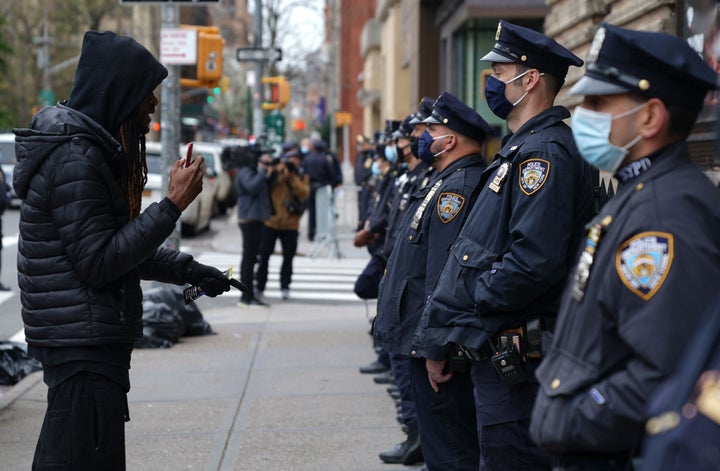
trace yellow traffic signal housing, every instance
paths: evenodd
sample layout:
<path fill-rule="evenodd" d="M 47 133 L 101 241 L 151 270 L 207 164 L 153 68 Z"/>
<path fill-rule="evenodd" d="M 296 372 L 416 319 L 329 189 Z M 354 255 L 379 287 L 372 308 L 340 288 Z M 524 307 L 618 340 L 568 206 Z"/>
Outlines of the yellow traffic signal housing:
<path fill-rule="evenodd" d="M 289 103 L 290 97 L 290 84 L 285 76 L 271 76 L 267 77 L 262 77 L 261 82 L 263 85 L 263 95 L 264 99 L 261 105 L 263 110 L 271 110 L 282 109 Z"/>
<path fill-rule="evenodd" d="M 223 93 L 227 92 L 230 86 L 230 80 L 229 76 L 225 75 L 223 75 L 219 83 L 220 88 Z"/>
<path fill-rule="evenodd" d="M 203 83 L 210 88 L 217 86 L 222 77 L 223 65 L 223 59 L 222 52 L 224 41 L 217 27 L 198 27 L 197 60 L 197 77 L 198 81 Z"/>

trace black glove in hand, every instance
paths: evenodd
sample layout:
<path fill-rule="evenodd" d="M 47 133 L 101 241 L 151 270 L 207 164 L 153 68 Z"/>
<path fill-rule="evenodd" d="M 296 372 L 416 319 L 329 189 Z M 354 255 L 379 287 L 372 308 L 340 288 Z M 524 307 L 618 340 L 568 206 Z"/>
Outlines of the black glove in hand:
<path fill-rule="evenodd" d="M 193 260 L 186 269 L 186 279 L 190 284 L 199 286 L 208 297 L 215 297 L 222 293 L 230 290 L 230 281 L 224 273 L 213 267 L 201 264 Z"/>

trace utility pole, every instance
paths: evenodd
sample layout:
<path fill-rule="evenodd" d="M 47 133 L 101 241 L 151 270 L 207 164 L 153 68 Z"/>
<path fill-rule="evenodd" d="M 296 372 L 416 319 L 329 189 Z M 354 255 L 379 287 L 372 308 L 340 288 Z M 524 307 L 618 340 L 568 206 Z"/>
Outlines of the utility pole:
<path fill-rule="evenodd" d="M 162 160 L 167 171 L 162 171 L 162 194 L 167 195 L 169 180 L 169 170 L 179 158 L 178 154 L 180 142 L 179 132 L 180 112 L 180 92 L 179 65 L 166 65 L 168 72 L 167 78 L 163 81 L 161 89 L 161 134 Z M 162 29 L 170 29 L 177 28 L 179 24 L 179 6 L 172 3 L 164 3 L 161 7 L 161 15 Z M 180 246 L 181 223 L 179 219 L 172 234 L 165 242 L 164 246 L 178 251 Z"/>
<path fill-rule="evenodd" d="M 261 82 L 263 71 L 263 62 L 257 60 L 254 65 L 255 79 L 253 99 L 253 135 L 258 139 L 263 131 L 263 112 L 261 106 L 263 88 Z M 262 19 L 262 0 L 255 0 L 254 27 L 254 40 L 253 45 L 258 48 L 262 47 L 263 24 Z"/>
<path fill-rule="evenodd" d="M 330 150 L 337 153 L 337 137 L 335 125 L 335 114 L 338 109 L 338 93 L 337 89 L 338 77 L 338 61 L 339 27 L 338 28 L 339 18 L 339 9 L 337 4 L 337 0 L 329 0 L 331 12 L 331 23 L 330 64 L 329 70 L 330 90 L 328 104 L 330 139 Z"/>

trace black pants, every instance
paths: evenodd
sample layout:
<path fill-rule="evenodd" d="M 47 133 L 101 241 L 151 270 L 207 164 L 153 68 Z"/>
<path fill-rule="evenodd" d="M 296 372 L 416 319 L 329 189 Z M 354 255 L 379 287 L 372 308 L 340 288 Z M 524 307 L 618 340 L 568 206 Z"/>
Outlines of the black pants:
<path fill-rule="evenodd" d="M 36 471 L 91 471 L 98 470 L 125 471 L 125 422 L 129 419 L 126 393 L 120 386 L 102 376 L 89 373 L 82 373 L 72 377 L 55 387 L 49 389 L 47 409 L 35 452 L 32 469 Z"/>
<path fill-rule="evenodd" d="M 264 291 L 267 282 L 268 274 L 268 266 L 270 257 L 274 251 L 275 244 L 279 238 L 282 250 L 282 263 L 280 273 L 280 289 L 289 289 L 292 280 L 293 268 L 293 260 L 297 250 L 298 242 L 298 230 L 279 230 L 268 228 L 266 225 L 263 229 L 260 244 L 260 256 L 256 276 L 257 287 L 259 291 Z"/>
<path fill-rule="evenodd" d="M 417 427 L 417 415 L 411 379 L 410 363 L 411 359 L 407 355 L 395 354 L 390 354 L 390 363 L 396 385 L 400 393 L 400 411 L 403 418 L 404 424 L 411 428 Z"/>
<path fill-rule="evenodd" d="M 440 385 L 440 391 L 436 393 L 430 385 L 424 358 L 411 358 L 410 362 L 411 376 L 422 449 L 426 464 L 430 471 L 478 471 L 480 456 L 477 435 L 477 427 L 473 394 L 473 384 L 468 373 L 456 373 L 450 381 Z"/>
<path fill-rule="evenodd" d="M 241 281 L 248 289 L 242 295 L 242 301 L 247 302 L 255 298 L 253 281 L 254 275 L 254 268 L 258 258 L 260 243 L 264 226 L 263 221 L 247 221 L 238 223 L 242 234 L 242 238 L 243 252 L 241 260 L 241 274 L 240 272 Z"/>
<path fill-rule="evenodd" d="M 537 392 L 539 386 L 533 374 L 540 360 L 528 360 L 524 365 L 528 377 L 528 381 L 510 386 L 503 383 L 489 359 L 472 363 L 471 375 L 475 388 L 475 405 L 478 416 L 477 421 L 482 463 L 481 470 L 488 471 L 503 471 L 507 469 L 521 469 L 525 471 L 548 471 L 552 468 L 550 455 L 531 441 L 529 434 L 529 419 Z"/>
<path fill-rule="evenodd" d="M 308 215 L 308 240 L 313 242 L 316 234 L 316 224 L 317 219 L 316 208 L 316 188 L 311 187 L 310 195 L 306 201 L 306 208 Z"/>

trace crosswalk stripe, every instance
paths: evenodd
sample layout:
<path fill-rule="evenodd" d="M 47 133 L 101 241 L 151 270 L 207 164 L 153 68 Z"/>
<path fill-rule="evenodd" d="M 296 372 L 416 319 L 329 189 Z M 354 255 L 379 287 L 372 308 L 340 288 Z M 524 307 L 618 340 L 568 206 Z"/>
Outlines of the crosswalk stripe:
<path fill-rule="evenodd" d="M 338 260 L 314 258 L 295 256 L 293 266 L 293 276 L 290 288 L 290 300 L 348 302 L 363 302 L 353 291 L 355 281 L 367 264 L 367 260 L 362 258 L 349 258 Z M 201 263 L 207 264 L 223 270 L 232 267 L 234 276 L 239 279 L 239 272 L 240 254 L 208 252 L 199 254 L 195 258 Z M 282 255 L 273 255 L 270 260 L 269 265 L 268 281 L 263 296 L 270 299 L 282 297 L 279 287 L 279 274 L 282 261 Z M 239 296 L 236 292 L 232 291 L 223 295 Z"/>

